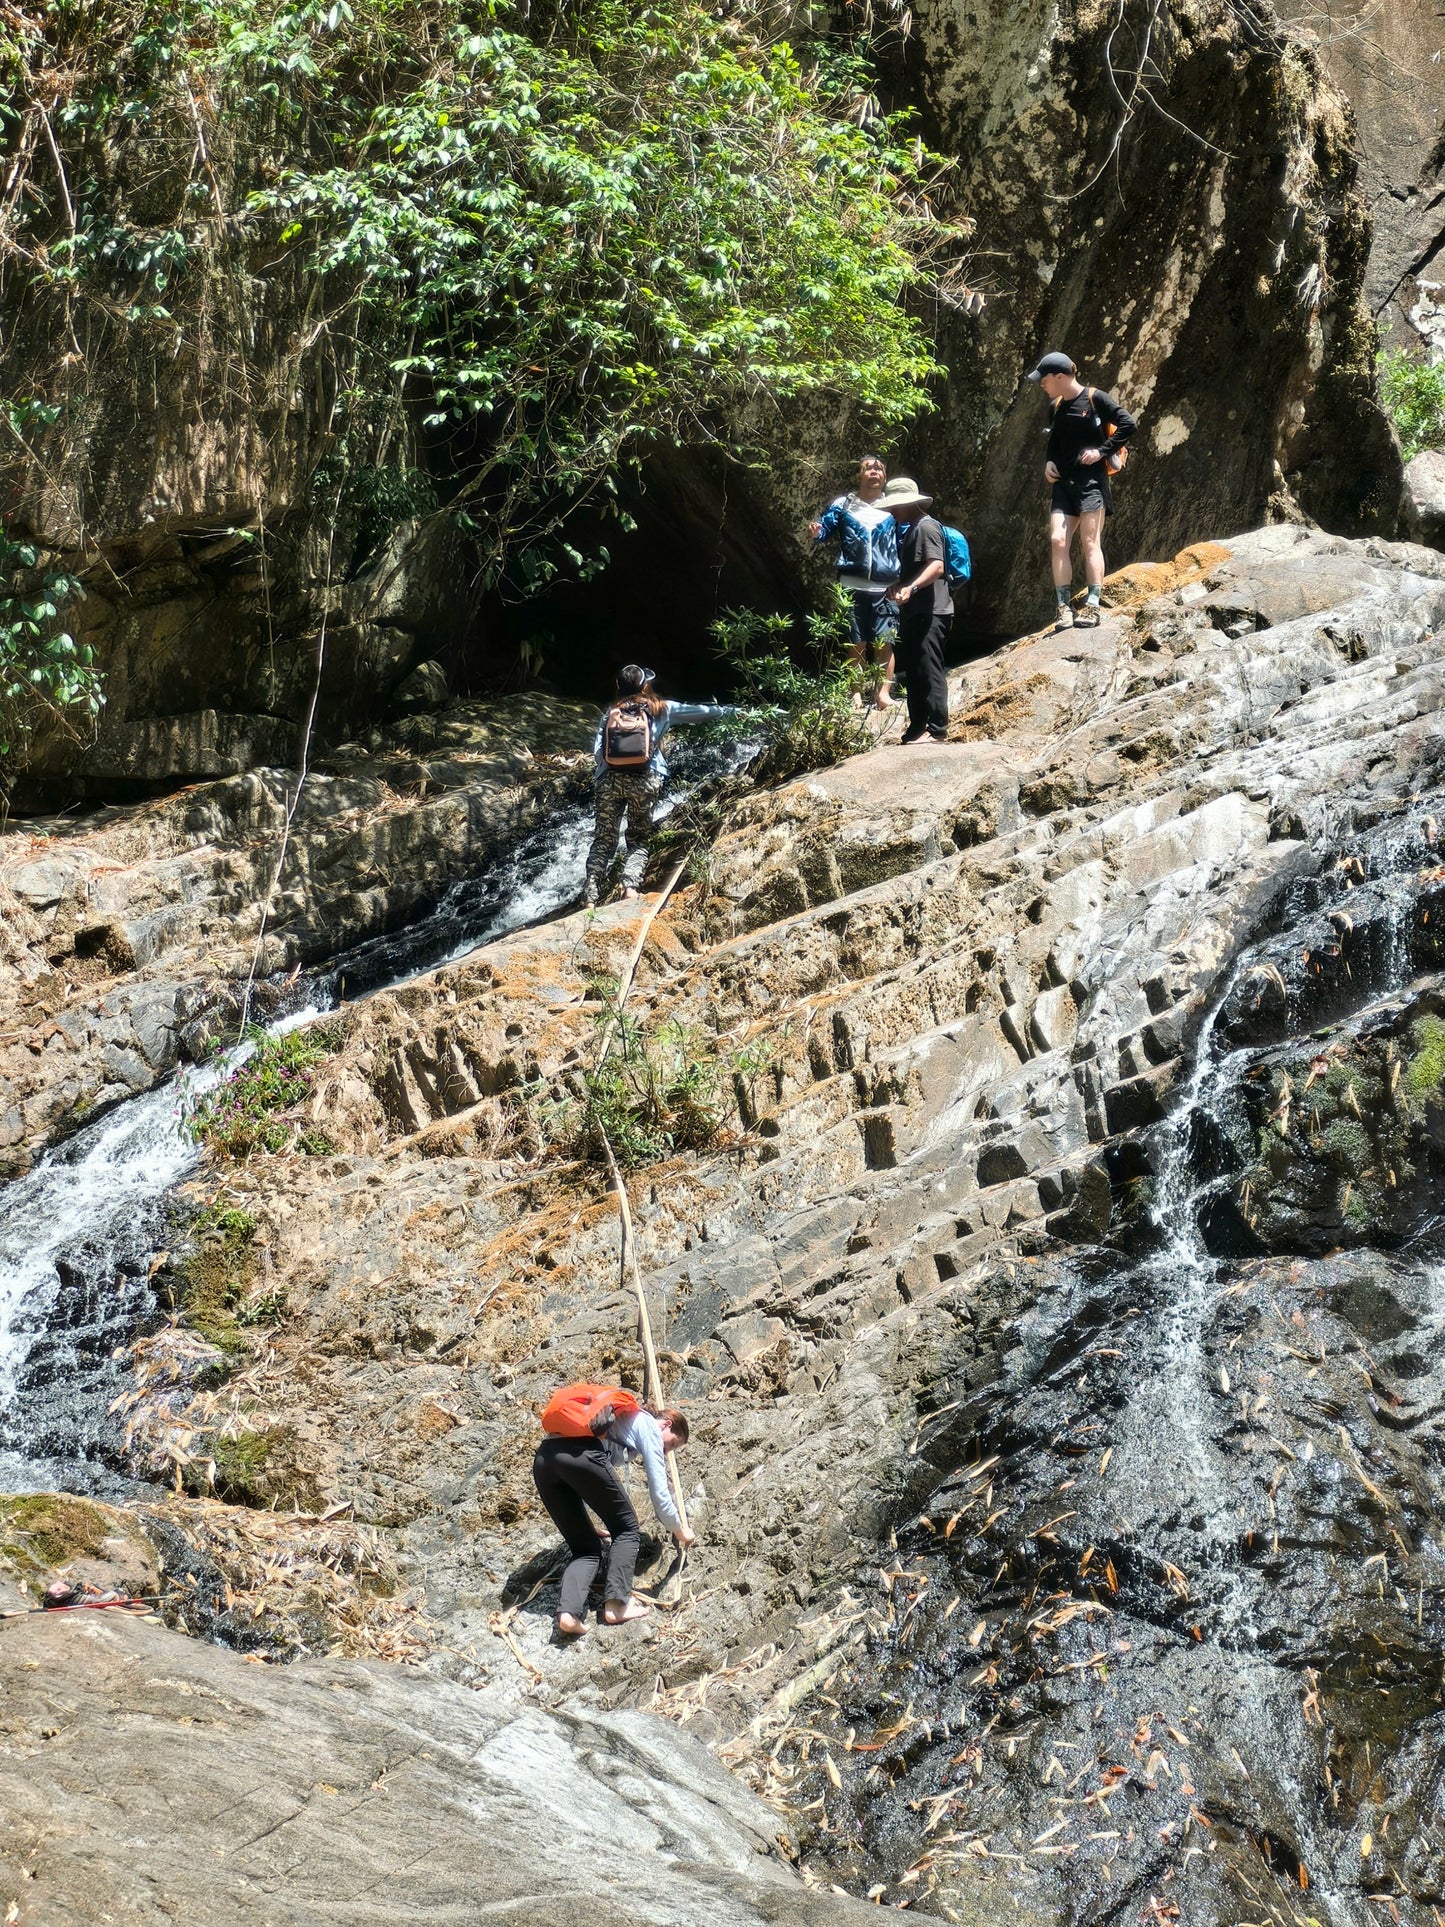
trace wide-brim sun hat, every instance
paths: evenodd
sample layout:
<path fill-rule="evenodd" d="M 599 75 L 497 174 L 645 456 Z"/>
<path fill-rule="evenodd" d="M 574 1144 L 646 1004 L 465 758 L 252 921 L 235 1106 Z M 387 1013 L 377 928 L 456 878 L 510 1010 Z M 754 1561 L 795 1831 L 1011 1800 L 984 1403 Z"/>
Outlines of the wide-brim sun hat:
<path fill-rule="evenodd" d="M 907 477 L 896 477 L 887 483 L 882 494 L 877 500 L 877 505 L 890 510 L 910 506 L 930 507 L 934 497 L 921 491 L 912 479 Z"/>

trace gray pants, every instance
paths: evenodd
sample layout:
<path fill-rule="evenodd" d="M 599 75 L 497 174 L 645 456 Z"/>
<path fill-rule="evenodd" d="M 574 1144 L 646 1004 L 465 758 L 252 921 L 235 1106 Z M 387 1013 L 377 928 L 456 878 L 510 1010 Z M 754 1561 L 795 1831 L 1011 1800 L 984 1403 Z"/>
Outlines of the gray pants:
<path fill-rule="evenodd" d="M 595 831 L 586 866 L 585 900 L 596 903 L 604 886 L 616 852 L 624 817 L 626 821 L 627 856 L 624 865 L 624 880 L 634 888 L 642 873 L 654 825 L 652 817 L 663 790 L 663 778 L 650 766 L 633 769 L 602 768 L 597 775 L 595 797 Z"/>

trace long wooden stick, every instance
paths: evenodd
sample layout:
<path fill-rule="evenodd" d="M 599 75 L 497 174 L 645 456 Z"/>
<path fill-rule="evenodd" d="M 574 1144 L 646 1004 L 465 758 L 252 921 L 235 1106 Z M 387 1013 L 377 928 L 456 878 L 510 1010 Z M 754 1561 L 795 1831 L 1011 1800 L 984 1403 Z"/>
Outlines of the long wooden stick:
<path fill-rule="evenodd" d="M 645 1369 L 644 1396 L 652 1405 L 660 1405 L 663 1394 L 646 1294 L 636 1256 L 636 1241 L 626 1188 L 606 1131 L 598 1127 L 617 1201 L 621 1223 L 620 1271 L 624 1290 L 630 1285 L 637 1302 L 640 1335 L 644 1351 Z M 648 907 L 620 978 L 613 1017 L 602 1033 L 595 1069 L 601 1069 L 620 1026 L 621 1013 L 631 989 L 645 943 L 654 920 L 671 897 L 693 852 L 690 845 L 672 870 L 655 902 Z M 669 1485 L 684 1533 L 690 1530 L 675 1454 L 668 1452 L 665 1456 Z M 682 1548 L 673 1577 L 679 1586 L 687 1552 Z"/>
<path fill-rule="evenodd" d="M 663 1393 L 646 1294 L 637 1261 L 632 1218 L 625 1185 L 609 1140 L 604 1130 L 600 1133 L 619 1207 L 622 1229 L 621 1271 L 624 1288 L 630 1285 L 638 1305 L 639 1327 L 645 1362 L 644 1396 L 650 1404 L 660 1405 Z M 667 1453 L 666 1458 L 670 1487 L 684 1531 L 690 1530 L 674 1453 Z"/>
<path fill-rule="evenodd" d="M 613 1040 L 620 1026 L 620 1014 L 632 987 L 635 974 L 647 937 L 654 921 L 674 891 L 692 854 L 690 845 L 666 881 L 657 899 L 647 910 L 621 976 L 613 1014 L 603 1031 L 595 1069 L 600 1070 L 605 1062 Z"/>

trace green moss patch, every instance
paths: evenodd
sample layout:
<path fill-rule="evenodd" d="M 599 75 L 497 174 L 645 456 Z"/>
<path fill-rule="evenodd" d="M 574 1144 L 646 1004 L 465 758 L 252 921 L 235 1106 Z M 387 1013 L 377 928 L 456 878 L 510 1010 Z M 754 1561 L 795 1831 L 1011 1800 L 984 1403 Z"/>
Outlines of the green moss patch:
<path fill-rule="evenodd" d="M 1404 1071 L 1404 1086 L 1411 1099 L 1423 1103 L 1439 1096 L 1445 1077 L 1445 1020 L 1428 1014 L 1413 1025 L 1411 1035 L 1413 1051 Z"/>
<path fill-rule="evenodd" d="M 215 1203 L 199 1214 L 191 1226 L 192 1249 L 177 1268 L 184 1285 L 181 1308 L 188 1323 L 219 1350 L 234 1355 L 247 1349 L 237 1315 L 255 1279 L 257 1263 L 253 1241 L 257 1221 L 247 1211 Z"/>
<path fill-rule="evenodd" d="M 299 1462 L 295 1429 L 282 1425 L 240 1431 L 230 1436 L 211 1436 L 204 1447 L 214 1466 L 214 1481 L 208 1483 L 201 1454 L 186 1474 L 187 1487 L 201 1496 L 215 1496 L 231 1504 L 257 1508 L 276 1506 L 304 1508 L 317 1502 L 314 1480 Z"/>
<path fill-rule="evenodd" d="M 98 1558 L 112 1529 L 103 1511 L 83 1500 L 69 1495 L 41 1494 L 0 1500 L 0 1554 L 23 1569 L 42 1570 L 54 1569 L 77 1557 Z"/>

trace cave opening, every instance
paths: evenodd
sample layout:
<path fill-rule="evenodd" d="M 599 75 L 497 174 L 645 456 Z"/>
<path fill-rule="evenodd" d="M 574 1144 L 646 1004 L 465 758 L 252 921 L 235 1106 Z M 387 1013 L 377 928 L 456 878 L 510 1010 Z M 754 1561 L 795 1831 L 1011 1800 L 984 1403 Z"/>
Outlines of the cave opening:
<path fill-rule="evenodd" d="M 713 449 L 668 450 L 649 458 L 638 476 L 618 480 L 618 510 L 583 512 L 569 526 L 568 543 L 586 558 L 607 556 L 606 564 L 588 577 L 560 577 L 523 601 L 504 593 L 489 598 L 473 638 L 451 666 L 454 694 L 476 694 L 520 684 L 555 696 L 605 702 L 617 669 L 623 662 L 640 661 L 653 668 L 666 695 L 683 700 L 728 700 L 739 693 L 710 628 L 727 611 L 747 609 L 792 618 L 791 646 L 800 654 L 807 649 L 806 616 L 818 603 L 832 570 L 831 550 L 813 551 L 803 514 L 786 520 L 768 480 Z M 948 653 L 951 666 L 980 658 L 1011 639 L 986 625 L 987 611 L 970 583 L 955 591 L 956 616 Z"/>

